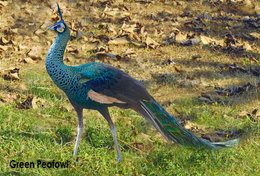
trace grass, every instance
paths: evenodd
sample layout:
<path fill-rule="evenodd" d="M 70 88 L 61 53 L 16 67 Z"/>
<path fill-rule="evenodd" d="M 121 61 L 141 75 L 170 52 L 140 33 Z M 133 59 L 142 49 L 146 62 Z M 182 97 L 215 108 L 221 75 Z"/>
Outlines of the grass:
<path fill-rule="evenodd" d="M 111 108 L 110 112 L 115 122 L 117 128 L 118 138 L 134 146 L 138 143 L 141 143 L 139 147 L 143 152 L 138 151 L 120 141 L 120 148 L 123 158 L 122 162 L 117 163 L 113 140 L 106 121 L 97 112 L 86 110 L 84 114 L 84 118 L 85 130 L 80 145 L 77 162 L 72 156 L 75 139 L 77 122 L 76 121 L 75 112 L 67 110 L 68 103 L 64 96 L 59 97 L 55 96 L 55 89 L 39 89 L 45 81 L 45 76 L 39 79 L 39 75 L 31 71 L 29 75 L 25 74 L 24 80 L 29 84 L 36 78 L 41 81 L 36 84 L 28 85 L 30 94 L 43 98 L 53 103 L 42 108 L 24 110 L 16 108 L 16 104 L 1 106 L 0 115 L 1 116 L 0 123 L 1 136 L 0 146 L 1 170 L 4 175 L 18 175 L 22 174 L 39 175 L 94 175 L 98 173 L 98 175 L 249 175 L 254 175 L 260 172 L 258 167 L 260 159 L 259 146 L 259 124 L 252 124 L 251 120 L 243 119 L 235 119 L 240 110 L 230 106 L 215 105 L 217 106 L 208 105 L 189 98 L 182 98 L 174 101 L 174 106 L 171 105 L 165 108 L 170 111 L 173 107 L 183 117 L 192 117 L 192 121 L 208 127 L 212 130 L 226 130 L 230 129 L 243 131 L 241 144 L 238 146 L 213 152 L 201 150 L 194 150 L 183 148 L 177 145 L 166 143 L 154 128 L 136 113 L 130 110 L 123 110 L 116 108 Z M 40 159 L 46 161 L 64 161 L 69 160 L 70 164 L 68 169 L 49 169 L 41 168 L 29 169 L 21 168 L 11 169 L 9 164 L 12 159 L 21 162 L 31 161 L 35 162 Z"/>
<path fill-rule="evenodd" d="M 183 148 L 175 144 L 170 144 L 157 132 L 153 126 L 135 112 L 131 110 L 125 110 L 114 107 L 110 109 L 111 116 L 116 126 L 122 158 L 121 163 L 117 162 L 113 139 L 106 121 L 97 111 L 84 110 L 84 129 L 78 152 L 78 160 L 72 156 L 75 142 L 77 122 L 76 114 L 64 93 L 53 84 L 44 67 L 44 59 L 51 42 L 55 39 L 55 34 L 47 32 L 36 37 L 34 33 L 43 23 L 47 19 L 56 21 L 56 14 L 51 16 L 52 11 L 50 2 L 41 2 L 27 3 L 17 0 L 12 2 L 25 5 L 20 10 L 14 11 L 12 3 L 5 7 L 1 15 L 6 21 L 11 20 L 9 25 L 3 22 L 0 37 L 4 37 L 8 34 L 8 38 L 16 43 L 5 52 L 0 52 L 0 69 L 12 66 L 20 68 L 20 80 L 4 80 L 0 75 L 0 175 L 221 175 L 260 175 L 260 129 L 259 116 L 253 116 L 254 121 L 247 115 L 260 106 L 260 98 L 259 87 L 234 96 L 227 96 L 217 103 L 207 103 L 197 99 L 201 94 L 213 91 L 216 87 L 227 88 L 231 86 L 237 86 L 244 85 L 249 82 L 254 85 L 259 82 L 259 78 L 249 73 L 232 73 L 227 69 L 223 71 L 221 67 L 225 65 L 236 63 L 246 68 L 252 66 L 259 67 L 259 58 L 255 58 L 258 62 L 252 61 L 247 55 L 242 57 L 234 52 L 226 53 L 221 50 L 214 50 L 208 46 L 200 44 L 186 47 L 176 44 L 161 46 L 155 49 L 140 48 L 133 45 L 115 46 L 109 46 L 111 53 L 123 55 L 128 48 L 132 49 L 136 54 L 129 60 L 98 59 L 94 50 L 97 44 L 84 39 L 80 39 L 69 41 L 69 45 L 79 49 L 78 53 L 66 52 L 65 58 L 69 58 L 66 64 L 73 65 L 96 61 L 106 63 L 121 69 L 137 79 L 142 81 L 152 96 L 171 114 L 179 120 L 193 123 L 190 130 L 199 136 L 208 135 L 214 139 L 222 141 L 239 137 L 240 144 L 234 147 L 212 152 L 210 151 Z M 182 20 L 179 15 L 188 10 L 193 16 L 190 21 L 206 12 L 211 15 L 220 11 L 220 6 L 212 6 L 206 1 L 183 1 L 184 5 L 174 5 L 174 1 L 156 1 L 152 3 L 139 3 L 132 1 L 124 1 L 124 5 L 130 10 L 132 14 L 129 24 L 139 23 L 144 26 L 148 36 L 159 43 L 172 34 L 172 28 L 175 24 L 182 31 L 190 31 L 182 25 Z M 92 3 L 75 1 L 75 3 L 64 1 L 61 8 L 64 13 L 64 20 L 71 26 L 76 26 L 71 35 L 76 36 L 76 30 L 84 31 L 86 39 L 88 35 L 106 35 L 111 38 L 117 37 L 112 33 L 98 27 L 102 23 L 111 23 L 119 31 L 122 24 L 116 21 L 108 22 L 108 17 L 101 18 L 104 7 L 100 1 Z M 235 30 L 241 31 L 248 35 L 251 31 L 242 27 L 231 28 L 237 23 L 241 24 L 241 21 L 229 21 L 227 26 L 226 21 L 208 21 L 204 20 L 206 33 L 210 37 L 221 39 L 225 36 L 223 31 L 232 30 L 231 32 L 237 34 Z M 54 161 L 70 161 L 69 168 L 61 169 L 31 168 L 10 168 L 10 160 L 21 162 Z M 29 49 L 34 46 L 40 46 L 42 60 L 31 63 L 21 63 L 20 59 L 26 57 Z M 26 100 L 29 96 L 33 96 L 33 106 L 26 109 L 21 108 L 21 103 Z M 259 56 L 259 41 L 251 42 L 255 56 Z M 225 11 L 223 13 L 236 19 L 244 19 L 241 15 Z M 166 17 L 171 19 L 164 21 L 150 19 L 151 14 L 161 19 Z M 19 33 L 7 33 L 16 25 Z M 192 56 L 200 53 L 201 59 L 191 60 Z M 166 65 L 162 63 L 171 57 L 173 63 Z M 180 26 L 171 20 L 178 16 Z M 225 132 L 226 136 L 217 136 L 216 132 Z M 155 29 L 164 34 L 159 36 L 154 34 Z M 165 9 L 165 16 L 159 16 Z M 103 41 L 98 45 L 107 46 Z M 19 49 L 26 45 L 28 49 Z M 86 12 L 93 11 L 95 15 Z M 117 2 L 110 6 L 117 6 Z M 15 13 L 9 17 L 10 12 Z M 194 85 L 192 81 L 199 82 Z M 23 22 L 23 18 L 28 21 Z M 248 40 L 242 38 L 238 40 Z M 9 15 L 6 19 L 5 14 Z"/>
<path fill-rule="evenodd" d="M 1 170 L 6 174 L 37 174 L 41 175 L 66 174 L 80 175 L 84 174 L 91 175 L 98 173 L 100 175 L 128 174 L 133 175 L 225 175 L 252 174 L 259 173 L 259 137 L 254 135 L 247 136 L 240 146 L 213 152 L 187 149 L 172 144 L 168 144 L 151 136 L 155 130 L 148 131 L 152 142 L 143 141 L 145 146 L 152 145 L 152 148 L 147 147 L 143 155 L 149 162 L 149 164 L 145 162 L 139 152 L 120 142 L 120 146 L 123 157 L 122 163 L 116 163 L 116 154 L 114 148 L 113 141 L 106 123 L 99 115 L 97 118 L 86 118 L 84 135 L 82 139 L 78 155 L 79 158 L 77 163 L 72 156 L 74 142 L 73 138 L 76 124 L 75 120 L 63 119 L 63 117 L 73 115 L 69 112 L 65 113 L 56 109 L 50 108 L 44 112 L 36 110 L 16 110 L 14 106 L 9 105 L 2 108 L 0 112 L 1 117 L 1 161 L 2 165 Z M 39 159 L 50 161 L 54 160 L 61 161 L 71 160 L 70 169 L 10 169 L 9 165 L 10 159 L 18 161 L 35 161 Z M 141 124 L 143 120 L 130 111 L 124 114 L 131 117 L 132 125 L 122 125 L 126 122 L 116 122 L 119 138 L 131 144 L 137 139 L 141 131 L 136 131 L 137 134 L 131 136 L 132 128 L 137 123 Z M 121 110 L 113 110 L 112 117 L 122 115 Z M 38 113 L 43 114 L 48 113 L 52 116 L 48 118 L 39 117 Z M 57 139 L 48 129 L 50 129 L 59 137 Z M 92 112 L 89 116 L 97 116 L 97 114 Z M 256 127 L 250 127 L 251 130 Z M 147 125 L 143 125 L 147 128 Z"/>

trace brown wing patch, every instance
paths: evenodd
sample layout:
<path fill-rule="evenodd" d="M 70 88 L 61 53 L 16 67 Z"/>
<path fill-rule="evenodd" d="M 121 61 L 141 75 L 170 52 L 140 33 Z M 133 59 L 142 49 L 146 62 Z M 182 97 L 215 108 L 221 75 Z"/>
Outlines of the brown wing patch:
<path fill-rule="evenodd" d="M 121 103 L 127 103 L 125 102 L 124 102 L 115 98 L 101 94 L 96 92 L 92 90 L 91 89 L 88 93 L 88 97 L 92 100 L 100 103 L 106 104 Z"/>

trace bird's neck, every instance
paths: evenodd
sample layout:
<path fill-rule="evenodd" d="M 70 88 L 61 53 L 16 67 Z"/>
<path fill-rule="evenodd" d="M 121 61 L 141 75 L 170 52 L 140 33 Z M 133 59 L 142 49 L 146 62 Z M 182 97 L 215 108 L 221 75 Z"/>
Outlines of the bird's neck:
<path fill-rule="evenodd" d="M 69 85 L 71 81 L 72 77 L 71 73 L 69 70 L 69 66 L 65 65 L 63 62 L 63 58 L 66 46 L 70 36 L 70 33 L 68 27 L 67 30 L 63 33 L 58 35 L 56 39 L 52 45 L 51 46 L 47 54 L 45 63 L 47 71 L 51 78 L 58 87 L 64 91 L 66 91 L 68 88 L 69 90 Z"/>
<path fill-rule="evenodd" d="M 48 67 L 52 67 L 53 64 L 64 65 L 63 60 L 63 58 L 66 46 L 70 36 L 70 32 L 68 28 L 67 28 L 65 32 L 61 34 L 59 34 L 54 42 L 51 46 L 47 54 L 46 59 L 46 67 L 48 71 Z"/>

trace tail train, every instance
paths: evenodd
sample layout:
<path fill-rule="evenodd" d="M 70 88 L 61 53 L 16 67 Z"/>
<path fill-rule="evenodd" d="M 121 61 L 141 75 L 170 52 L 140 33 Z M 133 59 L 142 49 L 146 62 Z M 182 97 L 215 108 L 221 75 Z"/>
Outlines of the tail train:
<path fill-rule="evenodd" d="M 205 148 L 212 149 L 217 149 L 225 147 L 231 147 L 237 145 L 238 145 L 239 139 L 230 140 L 225 142 L 215 142 L 213 143 L 207 142 L 196 136 L 194 134 L 182 127 L 180 123 L 164 109 L 153 99 L 151 100 L 153 101 L 146 101 L 144 100 L 140 102 L 141 104 L 141 110 L 138 111 L 143 117 L 150 121 L 163 136 L 169 141 L 173 141 L 185 147 Z"/>

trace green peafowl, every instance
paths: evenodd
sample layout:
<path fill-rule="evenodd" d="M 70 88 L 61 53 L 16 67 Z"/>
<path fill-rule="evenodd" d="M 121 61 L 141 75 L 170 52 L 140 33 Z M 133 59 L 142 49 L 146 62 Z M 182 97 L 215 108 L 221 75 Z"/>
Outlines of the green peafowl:
<path fill-rule="evenodd" d="M 76 156 L 80 140 L 83 130 L 83 109 L 91 109 L 99 111 L 102 116 L 107 120 L 110 128 L 116 148 L 118 163 L 121 159 L 120 151 L 118 144 L 115 126 L 109 114 L 108 107 L 115 106 L 122 108 L 130 108 L 136 111 L 143 117 L 152 123 L 155 128 L 169 141 L 173 141 L 183 146 L 190 147 L 214 149 L 236 145 L 239 140 L 233 140 L 225 142 L 215 143 L 209 143 L 199 138 L 181 126 L 178 121 L 159 105 L 151 95 L 147 91 L 141 83 L 124 72 L 118 69 L 108 65 L 100 63 L 92 63 L 76 66 L 68 66 L 64 64 L 63 59 L 64 54 L 67 43 L 70 37 L 70 30 L 64 21 L 58 4 L 57 4 L 60 17 L 60 21 L 48 28 L 57 32 L 58 34 L 56 39 L 48 51 L 46 58 L 46 68 L 49 75 L 53 81 L 60 89 L 64 91 L 77 113 L 78 123 L 78 128 L 76 142 L 73 155 Z"/>

